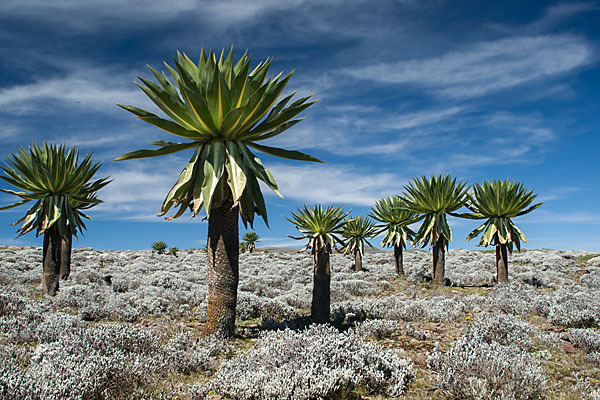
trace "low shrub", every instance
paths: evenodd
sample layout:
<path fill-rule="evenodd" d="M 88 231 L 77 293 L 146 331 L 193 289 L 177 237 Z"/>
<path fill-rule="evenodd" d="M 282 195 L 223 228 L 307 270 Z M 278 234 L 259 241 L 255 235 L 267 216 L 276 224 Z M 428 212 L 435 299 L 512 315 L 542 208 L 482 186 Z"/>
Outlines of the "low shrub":
<path fill-rule="evenodd" d="M 442 353 L 437 346 L 428 356 L 427 361 L 429 367 L 436 375 L 437 383 L 444 394 L 454 399 L 500 399 L 504 400 L 519 399 L 532 399 L 542 396 L 546 388 L 547 379 L 541 367 L 540 362 L 527 352 L 514 345 L 505 346 L 493 340 L 480 336 L 476 329 L 459 339 L 447 352 Z"/>
<path fill-rule="evenodd" d="M 208 388 L 221 395 L 237 400 L 288 399 L 300 400 L 304 399 L 327 398 L 343 391 L 350 391 L 359 386 L 364 386 L 370 393 L 383 390 L 392 396 L 399 396 L 413 377 L 412 368 L 409 360 L 400 358 L 392 352 L 373 343 L 365 342 L 352 330 L 345 333 L 340 333 L 332 327 L 323 325 L 313 325 L 303 331 L 296 332 L 289 330 L 266 332 L 257 341 L 257 347 L 233 359 L 224 362 L 208 384 Z"/>

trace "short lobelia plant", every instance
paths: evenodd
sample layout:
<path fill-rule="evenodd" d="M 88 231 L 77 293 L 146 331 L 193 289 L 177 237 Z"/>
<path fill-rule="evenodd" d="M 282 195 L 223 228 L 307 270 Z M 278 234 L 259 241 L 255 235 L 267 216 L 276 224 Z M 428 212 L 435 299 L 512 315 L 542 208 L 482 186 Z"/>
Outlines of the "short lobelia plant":
<path fill-rule="evenodd" d="M 405 188 L 404 200 L 407 210 L 419 215 L 418 219 L 423 221 L 415 237 L 414 247 L 420 245 L 424 247 L 429 243 L 433 248 L 433 270 L 432 283 L 439 285 L 444 285 L 445 263 L 445 253 L 448 247 L 448 243 L 452 241 L 452 233 L 447 221 L 446 214 L 456 215 L 452 213 L 462 207 L 467 200 L 467 191 L 466 182 L 461 181 L 457 182 L 455 178 L 448 175 L 438 175 L 429 179 L 424 176 L 412 180 Z"/>
<path fill-rule="evenodd" d="M 330 317 L 330 282 L 331 278 L 330 263 L 330 255 L 336 244 L 345 245 L 338 236 L 341 232 L 344 220 L 351 211 L 345 212 L 342 206 L 335 207 L 331 204 L 325 208 L 320 205 L 316 205 L 311 208 L 305 206 L 292 213 L 292 218 L 285 218 L 293 224 L 303 235 L 299 237 L 287 236 L 297 240 L 309 239 L 304 251 L 310 249 L 314 259 L 313 282 L 313 294 L 311 308 L 311 317 L 314 322 L 321 323 L 328 322 Z"/>
<path fill-rule="evenodd" d="M 256 246 L 256 243 L 260 241 L 260 236 L 255 232 L 250 231 L 252 232 L 249 232 L 245 233 L 242 239 L 242 247 L 243 245 L 242 251 L 246 251 L 247 249 L 252 254 Z"/>
<path fill-rule="evenodd" d="M 344 238 L 344 244 L 341 250 L 346 254 L 352 254 L 355 260 L 354 267 L 355 272 L 362 271 L 362 258 L 364 254 L 364 245 L 365 243 L 373 248 L 373 246 L 366 240 L 373 237 L 376 232 L 375 223 L 371 220 L 360 215 L 359 217 L 346 220 L 342 227 L 341 234 Z"/>
<path fill-rule="evenodd" d="M 486 180 L 481 184 L 476 183 L 473 187 L 473 194 L 468 194 L 469 201 L 465 205 L 472 213 L 460 214 L 461 217 L 472 219 L 488 219 L 484 223 L 471 232 L 465 240 L 468 241 L 482 234 L 479 246 L 487 247 L 491 244 L 496 247 L 496 256 L 497 282 L 508 282 L 508 266 L 507 249 L 512 255 L 513 245 L 520 251 L 520 241 L 526 242 L 526 237 L 516 225 L 512 222 L 512 218 L 527 214 L 544 204 L 540 203 L 530 206 L 537 195 L 523 187 L 520 182 L 512 182 L 507 179 L 503 181 L 497 180 L 490 182 Z"/>
<path fill-rule="evenodd" d="M 234 64 L 232 48 L 228 55 L 223 51 L 219 57 L 211 51 L 207 56 L 202 48 L 198 63 L 194 63 L 184 54 L 178 54 L 174 61 L 174 68 L 165 64 L 173 81 L 149 67 L 158 84 L 139 76 L 141 83 L 137 84 L 169 119 L 165 119 L 137 107 L 120 105 L 144 121 L 189 141 L 182 143 L 161 141 L 151 142 L 159 149 L 134 151 L 116 158 L 122 160 L 161 156 L 189 149 L 193 150 L 193 155 L 163 202 L 160 215 L 164 215 L 173 207 L 179 207 L 176 213 L 166 219 L 179 218 L 188 208 L 195 217 L 204 206 L 208 221 L 208 301 L 206 333 L 229 337 L 234 333 L 239 271 L 239 242 L 238 221 L 240 216 L 245 226 L 253 226 L 255 213 L 261 216 L 268 226 L 267 211 L 258 181 L 260 180 L 281 196 L 274 178 L 250 148 L 271 155 L 287 159 L 317 162 L 321 160 L 299 152 L 266 146 L 258 143 L 279 135 L 302 120 L 293 118 L 315 102 L 308 102 L 310 96 L 301 98 L 288 105 L 295 93 L 290 94 L 277 102 L 293 73 L 266 78 L 272 61 L 268 59 L 250 70 L 251 58 L 246 53 Z"/>
<path fill-rule="evenodd" d="M 169 254 L 174 256 L 177 257 L 177 254 L 179 250 L 177 247 L 173 247 L 169 248 Z"/>
<path fill-rule="evenodd" d="M 408 243 L 413 241 L 415 234 L 408 226 L 418 220 L 416 214 L 406 209 L 404 198 L 397 196 L 383 198 L 377 201 L 369 214 L 370 217 L 381 223 L 376 226 L 378 229 L 374 235 L 376 236 L 385 232 L 381 245 L 385 247 L 393 247 L 394 251 L 395 271 L 398 276 L 404 276 L 403 259 L 403 251 Z"/>
<path fill-rule="evenodd" d="M 153 251 L 155 251 L 159 254 L 164 254 L 168 246 L 165 242 L 161 241 L 156 241 L 152 243 L 152 247 Z"/>
<path fill-rule="evenodd" d="M 81 211 L 103 202 L 97 198 L 96 192 L 111 182 L 106 177 L 93 181 L 91 180 L 102 164 L 93 162 L 91 154 L 87 154 L 80 163 L 78 150 L 74 147 L 67 151 L 67 147 L 44 143 L 43 147 L 33 143 L 28 151 L 21 147 L 16 155 L 9 156 L 10 165 L 6 163 L 0 167 L 6 175 L 0 175 L 2 179 L 21 190 L 19 192 L 2 188 L 0 191 L 20 197 L 22 201 L 0 208 L 3 211 L 32 201 L 36 202 L 23 217 L 12 225 L 23 223 L 18 230 L 20 236 L 35 230 L 37 235 L 44 234 L 43 249 L 43 272 L 42 289 L 45 294 L 54 295 L 59 288 L 59 281 L 61 274 L 65 279 L 70 268 L 71 237 L 87 228 L 82 219 L 92 219 Z"/>

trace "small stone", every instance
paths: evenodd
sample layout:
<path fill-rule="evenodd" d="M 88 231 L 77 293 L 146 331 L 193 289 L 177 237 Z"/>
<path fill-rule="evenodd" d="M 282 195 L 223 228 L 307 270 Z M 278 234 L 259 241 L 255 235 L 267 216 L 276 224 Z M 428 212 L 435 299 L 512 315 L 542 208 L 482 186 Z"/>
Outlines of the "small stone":
<path fill-rule="evenodd" d="M 568 343 L 564 343 L 562 346 L 562 347 L 565 352 L 566 353 L 571 354 L 576 353 L 576 349 L 575 348 L 572 344 Z"/>
<path fill-rule="evenodd" d="M 436 331 L 438 327 L 438 325 L 439 324 L 431 322 L 433 323 L 429 323 L 425 324 L 425 329 L 432 331 Z"/>

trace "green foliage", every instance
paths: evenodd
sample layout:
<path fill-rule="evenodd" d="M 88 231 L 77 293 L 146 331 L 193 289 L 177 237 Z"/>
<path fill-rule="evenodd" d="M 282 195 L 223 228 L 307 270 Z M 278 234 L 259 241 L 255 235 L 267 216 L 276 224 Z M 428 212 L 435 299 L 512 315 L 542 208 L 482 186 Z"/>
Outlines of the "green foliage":
<path fill-rule="evenodd" d="M 79 162 L 79 151 L 74 147 L 67 151 L 67 147 L 44 143 L 43 148 L 35 143 L 30 146 L 29 151 L 22 147 L 18 148 L 18 152 L 8 157 L 11 164 L 5 163 L 0 166 L 4 173 L 0 178 L 22 191 L 0 189 L 0 191 L 20 197 L 21 201 L 0 208 L 3 211 L 32 201 L 36 202 L 23 217 L 12 225 L 23 224 L 18 230 L 20 236 L 34 230 L 38 236 L 55 226 L 61 236 L 75 235 L 87 228 L 82 219 L 92 219 L 81 211 L 91 208 L 102 202 L 97 197 L 97 191 L 110 183 L 107 177 L 90 182 L 102 164 L 99 162 L 93 164 L 92 155 L 88 154 Z"/>
<path fill-rule="evenodd" d="M 471 232 L 466 239 L 468 241 L 482 234 L 479 246 L 498 245 L 502 244 L 508 246 L 508 250 L 512 253 L 513 245 L 520 251 L 521 240 L 526 243 L 526 237 L 517 226 L 512 222 L 512 218 L 529 213 L 542 205 L 541 203 L 529 206 L 538 195 L 526 189 L 518 182 L 511 182 L 507 179 L 503 181 L 496 180 L 492 182 L 484 181 L 481 185 L 477 183 L 473 187 L 473 194 L 468 194 L 468 202 L 466 206 L 472 213 L 459 214 L 462 217 L 472 219 L 487 219 L 484 223 Z"/>
<path fill-rule="evenodd" d="M 408 226 L 418 220 L 416 214 L 407 209 L 406 203 L 402 197 L 396 196 L 392 197 L 386 197 L 378 200 L 369 214 L 369 216 L 382 224 L 375 225 L 378 230 L 374 233 L 374 237 L 384 232 L 386 233 L 381 243 L 382 246 L 389 247 L 394 246 L 402 248 L 406 248 L 407 242 L 413 241 L 415 234 Z"/>
<path fill-rule="evenodd" d="M 152 249 L 158 253 L 159 254 L 164 254 L 166 249 L 168 248 L 168 246 L 165 242 L 161 241 L 157 241 L 152 243 Z"/>
<path fill-rule="evenodd" d="M 424 220 L 415 236 L 415 246 L 421 245 L 425 247 L 429 242 L 433 246 L 442 237 L 446 248 L 452 240 L 452 233 L 445 214 L 455 215 L 452 213 L 466 204 L 468 188 L 465 181 L 457 181 L 449 175 L 439 175 L 428 179 L 424 176 L 412 180 L 405 188 L 404 200 L 407 210 L 419 215 L 418 220 Z"/>
<path fill-rule="evenodd" d="M 322 162 L 316 158 L 299 152 L 264 146 L 257 142 L 278 136 L 304 118 L 292 119 L 315 102 L 307 102 L 311 96 L 301 98 L 288 105 L 294 93 L 285 97 L 275 105 L 293 73 L 282 78 L 282 74 L 266 79 L 272 60 L 268 59 L 250 71 L 251 57 L 245 54 L 234 65 L 232 48 L 226 58 L 224 50 L 219 57 L 211 51 L 207 56 L 203 48 L 197 65 L 184 54 L 178 53 L 174 60 L 174 68 L 165 64 L 174 83 L 164 74 L 149 67 L 159 84 L 141 77 L 138 85 L 145 93 L 170 119 L 164 119 L 137 107 L 119 105 L 139 118 L 172 134 L 191 141 L 182 143 L 160 141 L 152 142 L 158 149 L 133 151 L 115 159 L 120 160 L 160 156 L 194 148 L 194 154 L 167 195 L 161 208 L 161 215 L 165 215 L 174 205 L 179 207 L 178 213 L 166 219 L 178 218 L 189 207 L 195 217 L 204 205 L 208 217 L 212 208 L 220 207 L 231 193 L 234 205 L 238 205 L 243 223 L 253 225 L 255 213 L 259 214 L 268 226 L 267 212 L 258 181 L 260 180 L 281 196 L 274 178 L 248 147 L 281 158 L 305 161 Z"/>
<path fill-rule="evenodd" d="M 315 205 L 310 209 L 305 205 L 301 208 L 297 208 L 297 212 L 292 212 L 292 218 L 285 218 L 295 225 L 297 230 L 303 234 L 299 237 L 287 236 L 297 240 L 309 239 L 305 249 L 311 249 L 312 254 L 323 247 L 331 248 L 336 246 L 337 243 L 343 246 L 344 242 L 337 236 L 341 234 L 342 228 L 346 218 L 351 211 L 345 212 L 342 206 L 335 207 L 331 204 L 324 209 L 322 205 Z"/>
<path fill-rule="evenodd" d="M 600 256 L 600 254 L 598 253 L 592 253 L 594 254 L 590 254 L 583 256 L 579 257 L 575 257 L 572 259 L 576 262 L 581 263 L 586 263 L 591 259 Z"/>
<path fill-rule="evenodd" d="M 344 244 L 341 250 L 346 254 L 353 254 L 360 253 L 361 256 L 364 255 L 364 244 L 366 244 L 373 248 L 373 246 L 367 241 L 376 235 L 377 230 L 374 222 L 366 217 L 360 216 L 356 218 L 350 218 L 345 221 L 342 227 L 341 234 L 344 238 Z"/>
<path fill-rule="evenodd" d="M 177 254 L 179 250 L 177 247 L 172 247 L 170 248 L 169 249 L 169 254 L 177 257 Z"/>
<path fill-rule="evenodd" d="M 255 244 L 260 241 L 260 236 L 255 232 L 248 232 L 246 233 L 245 233 L 242 239 L 242 243 L 239 245 L 243 248 L 243 252 L 247 250 L 251 252 L 256 248 Z"/>

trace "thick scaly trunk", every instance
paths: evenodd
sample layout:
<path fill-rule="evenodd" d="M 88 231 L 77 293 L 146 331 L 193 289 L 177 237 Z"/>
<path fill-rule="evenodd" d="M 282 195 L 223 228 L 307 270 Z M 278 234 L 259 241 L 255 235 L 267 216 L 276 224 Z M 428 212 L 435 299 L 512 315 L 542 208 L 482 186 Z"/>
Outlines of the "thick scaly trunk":
<path fill-rule="evenodd" d="M 62 239 L 61 248 L 61 254 L 60 275 L 60 279 L 65 280 L 69 277 L 70 273 L 71 262 L 72 242 L 72 235 L 67 233 L 67 236 Z"/>
<path fill-rule="evenodd" d="M 395 271 L 397 276 L 403 276 L 405 275 L 403 267 L 403 250 L 401 246 L 398 246 L 394 245 L 394 251 Z"/>
<path fill-rule="evenodd" d="M 444 237 L 440 235 L 439 239 L 435 244 L 433 248 L 433 274 L 432 283 L 436 285 L 444 285 L 445 263 L 445 248 Z"/>
<path fill-rule="evenodd" d="M 58 231 L 55 227 L 51 227 L 44 233 L 43 248 L 43 272 L 42 289 L 44 294 L 54 296 L 59 288 L 59 284 L 61 260 L 61 244 L 62 240 Z"/>
<path fill-rule="evenodd" d="M 360 252 L 359 251 L 355 251 L 354 257 L 355 259 L 355 272 L 358 272 L 363 270 L 362 265 L 362 256 Z"/>
<path fill-rule="evenodd" d="M 311 309 L 311 317 L 314 322 L 319 323 L 325 323 L 329 322 L 330 312 L 330 252 L 331 250 L 329 245 L 315 249 L 314 255 L 314 281 L 312 302 Z"/>
<path fill-rule="evenodd" d="M 207 278 L 208 290 L 208 304 L 206 330 L 206 334 L 214 334 L 225 337 L 231 337 L 235 331 L 237 292 L 239 277 L 239 262 L 238 207 L 232 207 L 232 201 L 224 201 L 222 206 L 211 210 L 208 226 L 208 274 Z"/>
<path fill-rule="evenodd" d="M 497 278 L 497 282 L 508 282 L 508 267 L 507 248 L 507 244 L 497 244 L 496 247 L 496 258 Z"/>
<path fill-rule="evenodd" d="M 253 254 L 251 253 L 253 253 L 254 247 L 249 247 L 249 253 Z"/>

